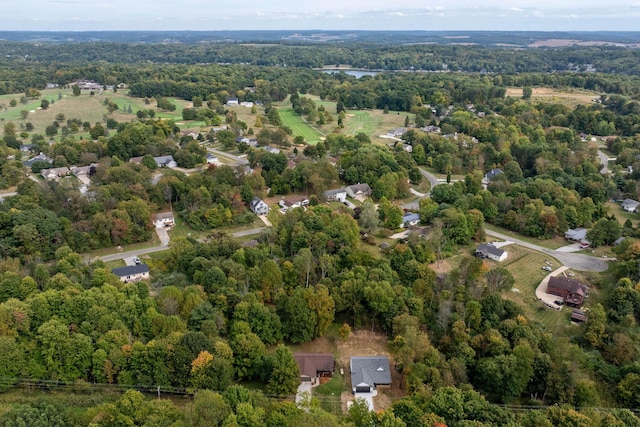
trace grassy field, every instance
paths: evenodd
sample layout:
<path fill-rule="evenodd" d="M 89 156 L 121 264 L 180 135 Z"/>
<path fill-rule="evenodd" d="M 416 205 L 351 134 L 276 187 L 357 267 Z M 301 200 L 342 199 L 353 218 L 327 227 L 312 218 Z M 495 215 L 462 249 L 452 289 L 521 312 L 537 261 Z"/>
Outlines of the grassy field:
<path fill-rule="evenodd" d="M 318 399 L 322 408 L 327 411 L 336 414 L 341 414 L 342 410 L 341 393 L 345 390 L 344 377 L 337 371 L 336 371 L 330 381 L 313 389 L 313 396 Z"/>
<path fill-rule="evenodd" d="M 484 227 L 489 230 L 508 235 L 523 241 L 545 247 L 549 249 L 557 249 L 561 247 L 565 246 L 569 244 L 564 238 L 560 236 L 550 239 L 539 239 L 522 235 L 501 227 L 485 222 Z"/>
<path fill-rule="evenodd" d="M 549 332 L 557 333 L 561 332 L 570 325 L 568 318 L 570 314 L 569 310 L 557 311 L 545 308 L 537 299 L 535 295 L 535 290 L 542 280 L 549 273 L 541 269 L 546 261 L 551 263 L 550 267 L 554 270 L 562 265 L 559 262 L 547 255 L 516 245 L 509 245 L 505 248 L 509 254 L 508 259 L 499 266 L 506 268 L 513 275 L 515 282 L 512 290 L 505 292 L 504 297 L 519 304 L 528 318 L 543 323 Z"/>
<path fill-rule="evenodd" d="M 531 101 L 536 103 L 537 101 L 558 103 L 572 108 L 578 105 L 593 104 L 593 99 L 601 98 L 599 93 L 583 90 L 575 90 L 571 91 L 567 90 L 558 90 L 548 87 L 534 87 L 532 90 L 532 94 Z M 505 95 L 521 99 L 523 92 L 522 88 L 508 88 Z"/>
<path fill-rule="evenodd" d="M 304 121 L 302 117 L 295 113 L 292 108 L 279 108 L 279 114 L 283 124 L 291 128 L 293 132 L 293 136 L 302 136 L 308 144 L 312 145 L 316 144 L 324 138 L 324 134 L 314 127 Z"/>
<path fill-rule="evenodd" d="M 640 215 L 636 213 L 626 211 L 622 208 L 620 204 L 612 202 L 607 202 L 603 205 L 608 208 L 609 213 L 613 215 L 618 221 L 622 226 L 627 220 L 631 220 L 634 227 L 637 227 L 640 223 Z"/>

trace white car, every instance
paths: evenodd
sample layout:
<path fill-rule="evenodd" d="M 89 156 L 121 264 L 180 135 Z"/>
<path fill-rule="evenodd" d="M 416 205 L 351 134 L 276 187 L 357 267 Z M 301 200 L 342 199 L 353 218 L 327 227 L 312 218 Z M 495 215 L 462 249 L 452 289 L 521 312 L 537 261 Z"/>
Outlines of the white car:
<path fill-rule="evenodd" d="M 546 265 L 541 268 L 544 270 L 550 272 L 552 271 L 552 268 L 550 266 Z"/>
<path fill-rule="evenodd" d="M 139 265 L 141 264 L 141 261 L 139 257 L 134 257 L 133 260 L 134 264 Z"/>

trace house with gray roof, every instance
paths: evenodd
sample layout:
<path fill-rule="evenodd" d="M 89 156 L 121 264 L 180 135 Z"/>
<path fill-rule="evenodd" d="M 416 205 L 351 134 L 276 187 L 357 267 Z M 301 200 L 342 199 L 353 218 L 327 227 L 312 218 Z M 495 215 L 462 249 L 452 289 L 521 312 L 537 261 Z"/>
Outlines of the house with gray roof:
<path fill-rule="evenodd" d="M 112 273 L 118 276 L 122 282 L 128 282 L 144 280 L 149 278 L 149 268 L 147 264 L 135 264 L 137 265 L 128 266 L 117 268 L 112 269 Z"/>
<path fill-rule="evenodd" d="M 628 212 L 635 212 L 639 209 L 637 209 L 640 204 L 640 202 L 637 201 L 632 199 L 626 199 L 622 201 L 621 205 L 624 210 Z"/>
<path fill-rule="evenodd" d="M 406 228 L 419 224 L 420 220 L 420 218 L 419 214 L 410 212 L 406 212 L 408 213 L 405 213 L 402 219 L 401 228 Z"/>
<path fill-rule="evenodd" d="M 369 393 L 378 388 L 389 388 L 391 384 L 391 371 L 388 357 L 384 356 L 353 356 L 350 360 L 350 368 L 352 391 L 354 394 L 363 393 Z"/>
<path fill-rule="evenodd" d="M 254 197 L 250 203 L 249 204 L 249 208 L 257 215 L 264 215 L 268 214 L 269 210 L 268 206 L 263 200 L 258 197 Z"/>
<path fill-rule="evenodd" d="M 358 184 L 352 185 L 345 187 L 345 192 L 346 190 L 347 195 L 357 200 L 363 201 L 372 194 L 372 190 L 368 184 L 364 183 L 360 183 Z"/>
<path fill-rule="evenodd" d="M 344 188 L 341 188 L 337 189 L 329 190 L 325 191 L 324 195 L 327 201 L 336 201 L 343 202 L 346 200 L 347 194 L 346 190 Z"/>
<path fill-rule="evenodd" d="M 475 253 L 476 256 L 483 259 L 487 258 L 499 262 L 503 261 L 507 258 L 508 254 L 507 252 L 495 246 L 491 243 L 484 243 L 477 246 Z"/>
<path fill-rule="evenodd" d="M 49 163 L 49 164 L 53 163 L 53 159 L 42 153 L 39 153 L 39 154 L 25 161 L 23 161 L 23 165 L 29 168 L 36 162 L 40 161 Z"/>

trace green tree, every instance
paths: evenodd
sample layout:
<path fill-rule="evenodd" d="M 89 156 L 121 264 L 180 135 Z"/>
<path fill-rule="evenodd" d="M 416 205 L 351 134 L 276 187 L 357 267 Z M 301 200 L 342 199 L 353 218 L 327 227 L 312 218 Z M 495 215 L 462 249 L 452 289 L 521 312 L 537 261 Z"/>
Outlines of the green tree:
<path fill-rule="evenodd" d="M 293 356 L 293 354 L 289 348 L 281 344 L 275 351 L 272 361 L 272 369 L 266 389 L 268 394 L 283 396 L 295 394 L 300 381 L 300 374 L 298 366 Z"/>
<path fill-rule="evenodd" d="M 72 87 L 73 96 L 80 96 L 81 92 L 81 90 L 77 84 L 73 84 Z"/>

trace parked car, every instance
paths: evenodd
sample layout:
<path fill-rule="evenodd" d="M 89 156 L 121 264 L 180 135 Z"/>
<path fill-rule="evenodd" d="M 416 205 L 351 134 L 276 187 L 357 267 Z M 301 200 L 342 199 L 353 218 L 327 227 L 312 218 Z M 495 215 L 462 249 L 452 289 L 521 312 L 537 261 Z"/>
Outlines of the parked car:
<path fill-rule="evenodd" d="M 556 303 L 554 304 L 561 306 L 565 303 L 564 302 L 560 300 L 557 300 L 553 302 Z"/>
<path fill-rule="evenodd" d="M 140 261 L 139 257 L 135 257 L 134 256 L 133 261 L 136 265 L 140 265 L 141 263 L 141 259 Z"/>
<path fill-rule="evenodd" d="M 541 268 L 544 270 L 550 272 L 552 271 L 552 268 L 550 266 L 546 265 Z"/>

